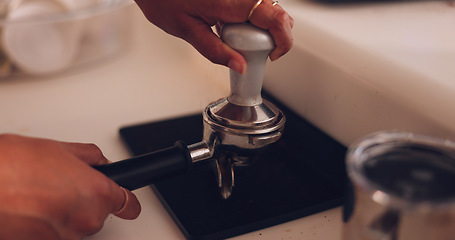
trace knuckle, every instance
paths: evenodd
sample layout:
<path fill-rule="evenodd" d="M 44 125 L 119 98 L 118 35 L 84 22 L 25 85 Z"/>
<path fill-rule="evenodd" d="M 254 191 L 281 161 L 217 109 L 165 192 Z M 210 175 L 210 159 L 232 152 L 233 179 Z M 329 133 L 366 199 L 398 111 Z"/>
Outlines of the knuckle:
<path fill-rule="evenodd" d="M 92 154 L 94 155 L 92 156 L 99 157 L 104 157 L 102 150 L 95 144 L 93 143 L 89 143 L 85 144 L 87 148 L 91 153 Z"/>
<path fill-rule="evenodd" d="M 286 11 L 285 11 L 281 9 L 277 9 L 274 14 L 273 17 L 274 25 L 278 27 L 279 28 L 285 28 L 288 24 L 289 26 L 289 20 L 290 22 L 289 16 Z"/>
<path fill-rule="evenodd" d="M 89 217 L 84 220 L 79 227 L 79 231 L 83 233 L 85 234 L 83 235 L 90 235 L 94 234 L 100 230 L 101 230 L 104 224 L 104 219 L 101 219 L 94 216 L 90 217 Z"/>
<path fill-rule="evenodd" d="M 217 46 L 212 48 L 211 47 L 210 51 L 206 51 L 206 52 L 202 54 L 213 63 L 216 64 L 222 64 L 224 65 L 228 63 L 224 61 L 223 61 L 220 56 L 223 56 L 224 54 L 223 50 L 222 52 L 222 47 L 219 47 Z"/>
<path fill-rule="evenodd" d="M 293 44 L 293 40 L 290 31 L 292 30 L 290 29 L 291 23 L 291 19 L 287 12 L 283 10 L 277 10 L 274 15 L 272 27 L 270 29 L 274 36 L 282 36 L 277 39 L 274 40 L 278 40 L 277 44 L 279 44 L 279 47 L 285 51 L 290 50 Z"/>
<path fill-rule="evenodd" d="M 94 182 L 93 183 L 93 195 L 98 201 L 103 202 L 109 201 L 111 198 L 113 190 L 111 184 L 107 181 L 102 180 Z"/>
<path fill-rule="evenodd" d="M 75 224 L 77 230 L 85 235 L 91 235 L 99 231 L 103 227 L 104 221 L 110 210 L 106 206 L 107 202 L 111 201 L 111 188 L 109 184 L 105 181 L 99 180 L 101 181 L 92 181 L 90 188 L 85 188 L 85 203 L 83 206 L 87 209 L 78 212 L 73 220 Z"/>

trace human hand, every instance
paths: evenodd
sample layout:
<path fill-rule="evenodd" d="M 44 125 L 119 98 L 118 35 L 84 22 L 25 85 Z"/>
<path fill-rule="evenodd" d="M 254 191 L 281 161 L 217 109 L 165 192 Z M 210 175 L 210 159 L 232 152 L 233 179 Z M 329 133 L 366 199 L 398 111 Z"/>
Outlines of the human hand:
<path fill-rule="evenodd" d="M 273 0 L 265 0 L 255 8 L 249 19 L 250 12 L 256 4 L 258 0 L 168 0 L 164 1 L 160 0 L 135 0 L 148 20 L 168 33 L 181 38 L 185 40 L 196 48 L 201 54 L 214 63 L 225 65 L 238 72 L 243 73 L 246 71 L 246 62 L 243 56 L 222 42 L 216 34 L 212 31 L 211 27 L 220 23 L 239 23 L 249 21 L 256 26 L 269 31 L 274 39 L 276 46 L 272 51 L 269 56 L 272 61 L 277 59 L 289 51 L 292 46 L 292 29 L 294 21 L 278 4 L 273 6 Z"/>
<path fill-rule="evenodd" d="M 0 239 L 28 240 L 32 239 L 41 240 L 76 240 L 99 231 L 108 215 L 123 209 L 117 216 L 126 219 L 135 219 L 139 214 L 141 209 L 138 201 L 134 194 L 129 191 L 121 189 L 118 185 L 99 172 L 93 169 L 90 165 L 104 164 L 108 162 L 101 152 L 99 148 L 92 144 L 70 143 L 12 135 L 0 135 Z"/>

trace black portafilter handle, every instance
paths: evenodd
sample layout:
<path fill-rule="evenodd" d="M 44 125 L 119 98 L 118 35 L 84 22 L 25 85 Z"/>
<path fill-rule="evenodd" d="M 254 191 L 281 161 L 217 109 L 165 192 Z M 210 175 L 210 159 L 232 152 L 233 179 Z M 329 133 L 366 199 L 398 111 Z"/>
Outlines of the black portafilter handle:
<path fill-rule="evenodd" d="M 132 191 L 152 184 L 168 178 L 184 174 L 189 171 L 192 165 L 192 159 L 189 151 L 187 145 L 181 141 L 177 141 L 174 146 L 154 152 L 141 155 L 109 164 L 92 166 L 93 168 L 101 172 L 114 181 L 120 186 Z"/>

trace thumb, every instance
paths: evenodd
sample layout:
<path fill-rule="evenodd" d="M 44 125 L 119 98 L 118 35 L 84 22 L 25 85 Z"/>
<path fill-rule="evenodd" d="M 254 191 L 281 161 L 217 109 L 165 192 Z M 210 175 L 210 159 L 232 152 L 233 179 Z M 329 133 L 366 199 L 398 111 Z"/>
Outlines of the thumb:
<path fill-rule="evenodd" d="M 212 30 L 209 26 L 204 23 L 200 23 L 191 25 L 190 33 L 186 35 L 184 39 L 194 47 L 198 51 L 205 57 L 214 63 L 219 64 L 226 66 L 231 69 L 242 74 L 246 72 L 247 65 L 245 60 L 243 56 L 223 42 Z"/>

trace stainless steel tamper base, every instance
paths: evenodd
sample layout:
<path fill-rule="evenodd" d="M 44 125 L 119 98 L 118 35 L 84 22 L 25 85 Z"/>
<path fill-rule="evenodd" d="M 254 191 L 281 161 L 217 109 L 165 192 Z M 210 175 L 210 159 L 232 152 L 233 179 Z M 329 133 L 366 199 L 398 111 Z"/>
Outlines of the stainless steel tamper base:
<path fill-rule="evenodd" d="M 243 135 L 248 134 L 255 135 L 266 134 L 272 132 L 274 132 L 282 127 L 282 121 L 284 121 L 284 116 L 280 109 L 271 103 L 265 100 L 260 105 L 248 106 L 241 106 L 230 103 L 228 99 L 225 98 L 208 105 L 204 112 L 204 121 L 208 123 L 212 129 L 216 129 L 231 133 L 232 134 L 239 134 Z M 263 147 L 256 144 L 248 142 L 248 143 L 240 145 L 237 144 L 240 148 L 252 149 Z"/>

